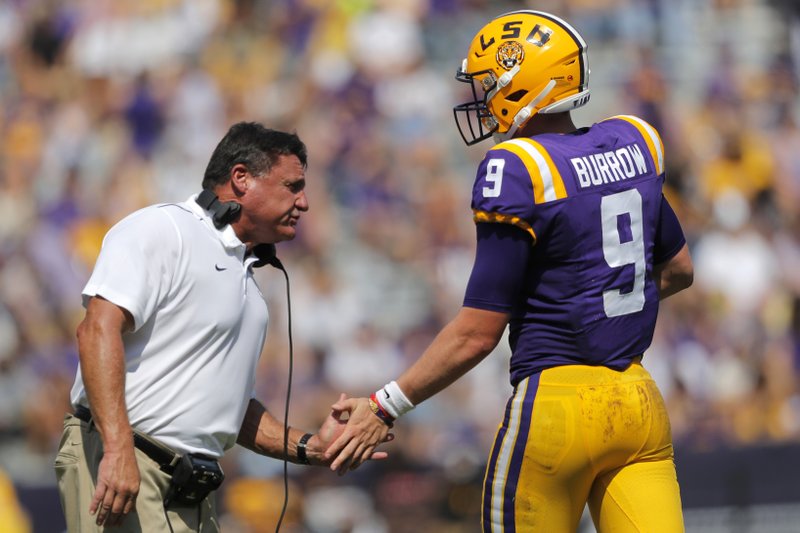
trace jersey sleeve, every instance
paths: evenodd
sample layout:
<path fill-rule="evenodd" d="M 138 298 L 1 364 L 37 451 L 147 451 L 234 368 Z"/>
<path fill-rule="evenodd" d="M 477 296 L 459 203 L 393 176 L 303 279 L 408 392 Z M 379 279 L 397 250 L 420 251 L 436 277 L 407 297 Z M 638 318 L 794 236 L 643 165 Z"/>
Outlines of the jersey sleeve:
<path fill-rule="evenodd" d="M 653 259 L 654 264 L 659 264 L 667 261 L 673 257 L 679 252 L 686 242 L 682 228 L 676 215 L 665 197 L 662 194 L 658 225 L 656 232 Z"/>
<path fill-rule="evenodd" d="M 534 202 L 534 192 L 530 172 L 519 155 L 504 148 L 505 143 L 501 143 L 489 151 L 479 165 L 473 189 L 472 206 L 475 223 L 500 223 L 513 225 L 529 233 L 535 240 L 535 235 L 530 222 L 533 214 Z"/>
<path fill-rule="evenodd" d="M 167 294 L 175 267 L 180 241 L 177 230 L 169 216 L 160 209 L 146 208 L 130 215 L 112 227 L 105 237 L 93 271 L 82 293 L 85 307 L 92 296 L 99 296 L 128 311 L 133 316 L 136 331 L 151 317 Z"/>
<path fill-rule="evenodd" d="M 530 236 L 516 227 L 505 224 L 478 223 L 476 227 L 477 241 L 475 262 L 465 291 L 464 306 L 492 311 L 510 313 L 521 295 L 520 287 L 524 287 L 531 247 Z"/>

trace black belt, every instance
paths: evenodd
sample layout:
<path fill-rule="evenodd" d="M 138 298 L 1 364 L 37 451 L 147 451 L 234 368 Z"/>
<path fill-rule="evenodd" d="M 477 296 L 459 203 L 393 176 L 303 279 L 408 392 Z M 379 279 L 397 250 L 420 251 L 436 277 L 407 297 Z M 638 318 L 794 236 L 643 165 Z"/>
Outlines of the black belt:
<path fill-rule="evenodd" d="M 172 475 L 174 468 L 181 456 L 177 453 L 168 449 L 165 445 L 160 445 L 152 442 L 134 430 L 133 435 L 134 445 L 159 465 L 160 469 L 166 473 Z M 73 416 L 87 423 L 92 423 L 92 414 L 90 410 L 82 405 L 77 405 Z"/>

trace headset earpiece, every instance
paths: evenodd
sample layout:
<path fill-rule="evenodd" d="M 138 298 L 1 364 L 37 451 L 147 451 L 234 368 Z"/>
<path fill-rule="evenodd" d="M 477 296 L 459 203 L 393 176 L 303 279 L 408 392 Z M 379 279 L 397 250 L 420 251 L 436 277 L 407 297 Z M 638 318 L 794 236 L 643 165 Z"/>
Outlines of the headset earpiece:
<path fill-rule="evenodd" d="M 234 202 L 220 202 L 217 196 L 209 190 L 203 189 L 196 200 L 199 205 L 212 213 L 212 219 L 216 228 L 221 229 L 226 225 L 234 221 L 241 211 L 241 204 Z"/>
<path fill-rule="evenodd" d="M 214 212 L 213 219 L 215 226 L 219 229 L 236 219 L 241 210 L 241 204 L 234 202 L 219 202 L 220 208 Z"/>

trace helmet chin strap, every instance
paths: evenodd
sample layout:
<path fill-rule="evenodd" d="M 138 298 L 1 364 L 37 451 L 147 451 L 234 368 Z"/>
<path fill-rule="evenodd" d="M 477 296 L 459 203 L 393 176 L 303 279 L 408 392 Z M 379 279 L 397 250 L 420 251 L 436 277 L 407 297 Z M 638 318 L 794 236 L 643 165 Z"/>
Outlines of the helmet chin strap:
<path fill-rule="evenodd" d="M 531 117 L 533 109 L 543 100 L 546 98 L 556 85 L 556 80 L 551 79 L 534 99 L 527 105 L 521 109 L 515 116 L 509 129 L 506 133 L 495 135 L 495 141 L 500 142 L 510 139 L 523 124 Z"/>
<path fill-rule="evenodd" d="M 494 88 L 487 93 L 486 100 L 487 102 L 494 98 L 497 93 L 510 84 L 514 76 L 521 70 L 519 64 L 517 64 L 510 70 L 506 72 L 498 78 Z"/>

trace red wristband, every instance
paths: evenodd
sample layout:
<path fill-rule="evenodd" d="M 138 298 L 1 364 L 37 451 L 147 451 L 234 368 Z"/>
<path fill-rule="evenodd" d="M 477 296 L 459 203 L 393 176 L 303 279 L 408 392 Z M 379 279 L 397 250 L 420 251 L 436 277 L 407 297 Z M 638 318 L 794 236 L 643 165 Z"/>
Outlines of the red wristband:
<path fill-rule="evenodd" d="M 369 401 L 370 407 L 373 413 L 385 423 L 389 428 L 393 427 L 394 419 L 380 404 L 375 393 L 370 396 Z"/>

